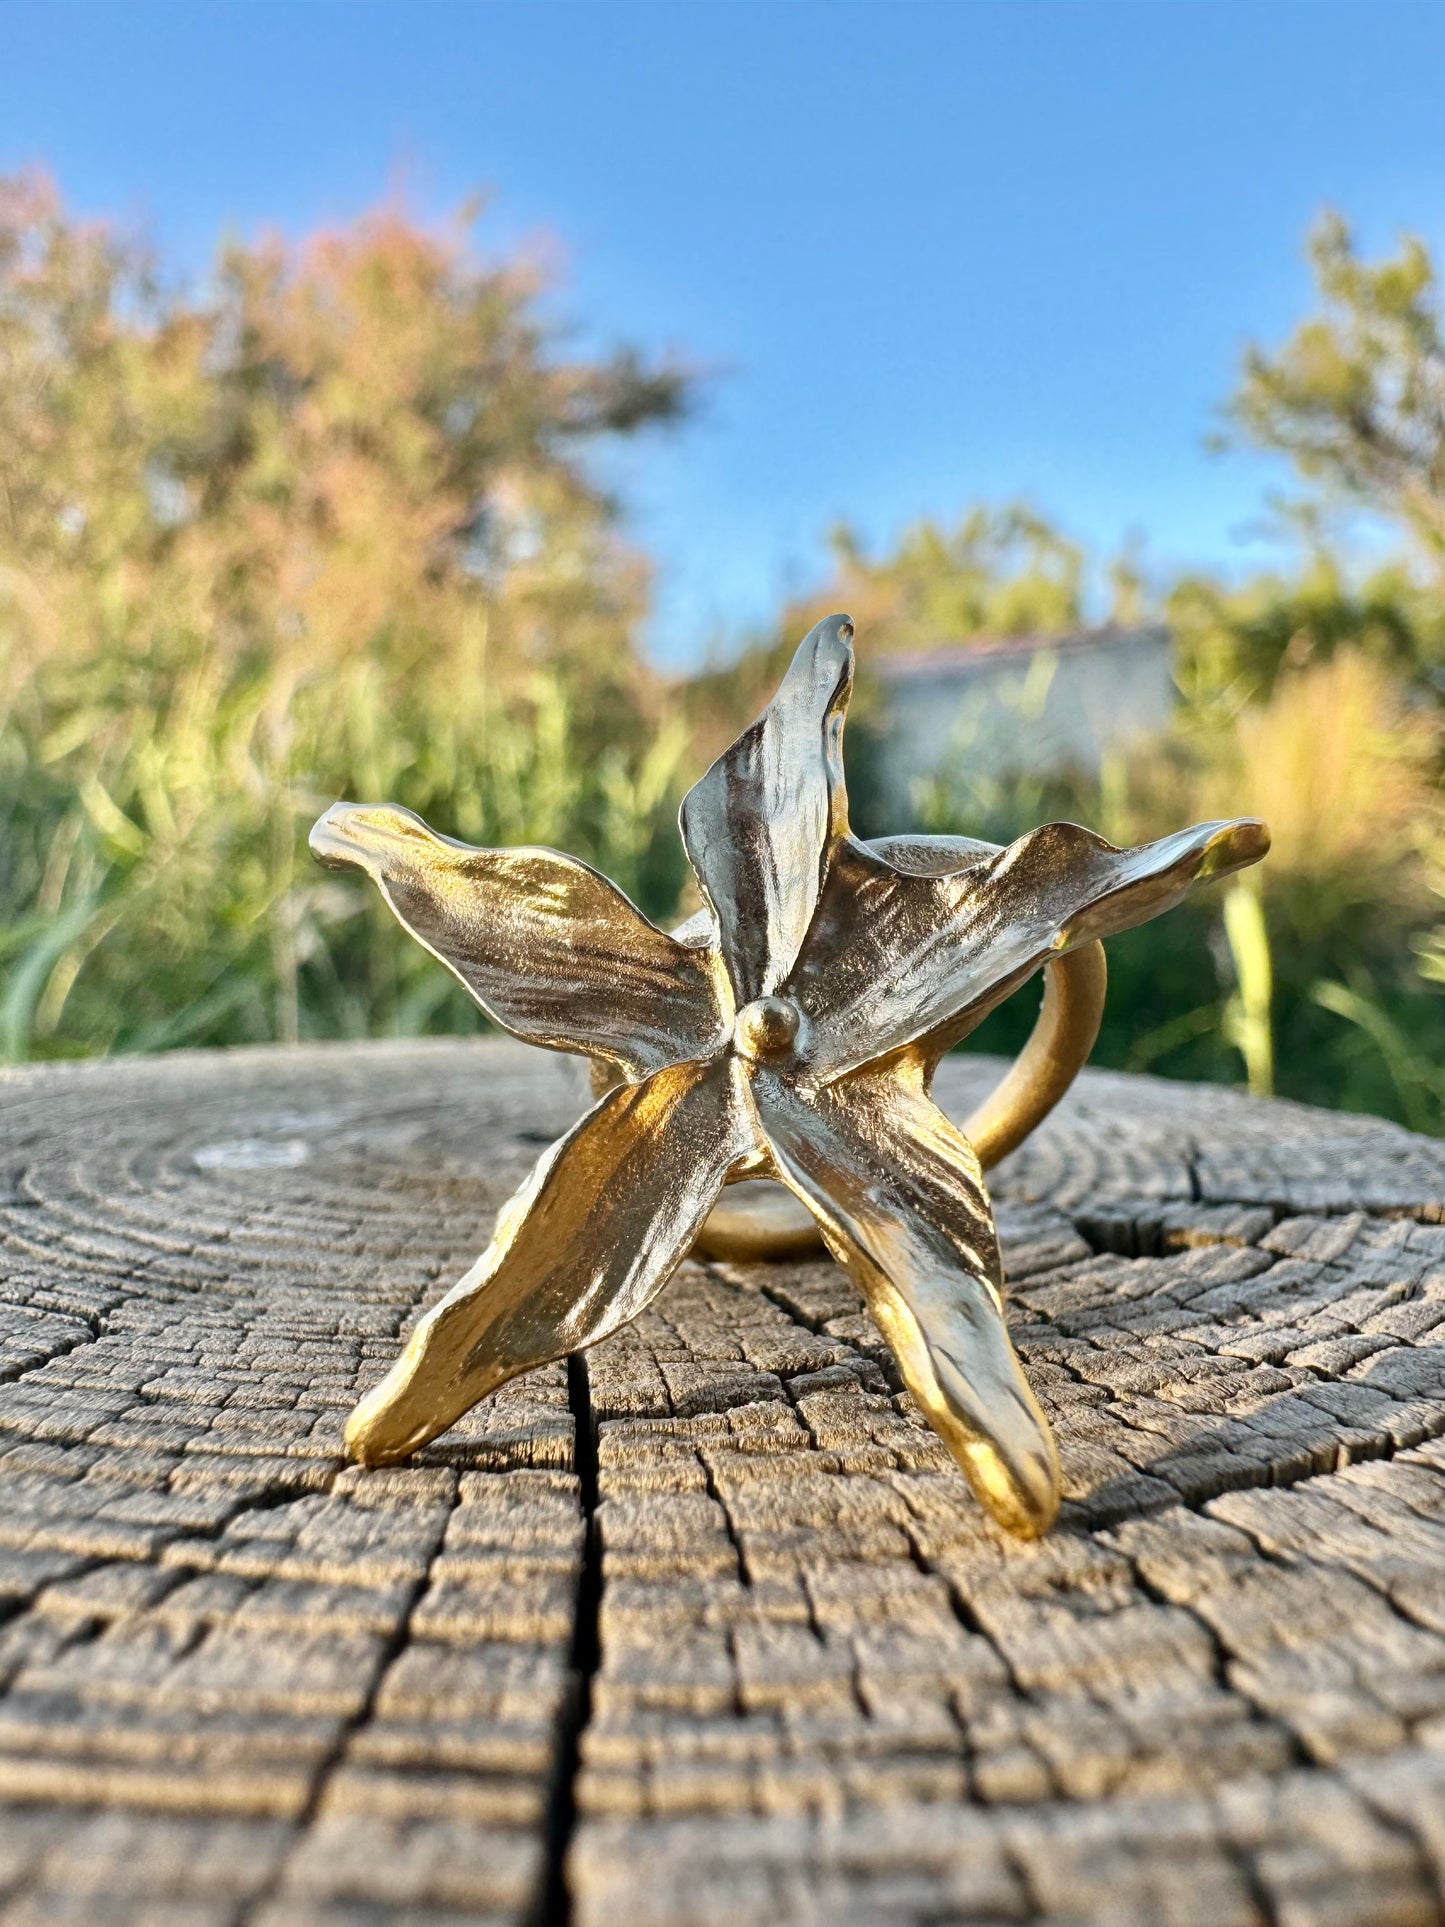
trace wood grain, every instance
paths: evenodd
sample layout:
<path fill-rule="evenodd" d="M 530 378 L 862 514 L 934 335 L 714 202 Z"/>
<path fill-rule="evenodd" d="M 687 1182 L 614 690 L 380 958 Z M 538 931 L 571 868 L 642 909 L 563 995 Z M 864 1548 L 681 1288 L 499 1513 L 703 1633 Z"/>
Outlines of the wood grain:
<path fill-rule="evenodd" d="M 1056 1117 L 994 1176 L 1018 1345 L 1060 1437 L 1069 1496 L 1061 1529 L 1034 1547 L 1004 1542 L 914 1412 L 850 1284 L 831 1264 L 685 1267 L 650 1313 L 588 1356 L 507 1387 L 407 1468 L 364 1473 L 341 1463 L 341 1422 L 414 1319 L 476 1254 L 499 1202 L 585 1099 L 578 1065 L 506 1043 L 432 1043 L 179 1055 L 0 1075 L 0 1922 L 122 1927 L 441 1927 L 572 1918 L 581 1927 L 711 1927 L 711 1923 L 1264 1923 L 1334 1927 L 1445 1921 L 1445 1148 L 1382 1123 L 1146 1080 L 1088 1073 Z M 949 1059 L 939 1093 L 962 1116 L 999 1067 Z"/>

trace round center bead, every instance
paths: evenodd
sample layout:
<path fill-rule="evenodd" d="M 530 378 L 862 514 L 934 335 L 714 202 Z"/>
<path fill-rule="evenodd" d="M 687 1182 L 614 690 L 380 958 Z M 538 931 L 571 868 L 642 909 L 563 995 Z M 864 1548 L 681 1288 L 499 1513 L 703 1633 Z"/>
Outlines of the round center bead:
<path fill-rule="evenodd" d="M 786 998 L 766 996 L 748 1003 L 737 1012 L 733 1036 L 734 1045 L 739 1054 L 751 1060 L 779 1057 L 791 1051 L 800 1029 L 801 1014 L 796 1004 Z"/>

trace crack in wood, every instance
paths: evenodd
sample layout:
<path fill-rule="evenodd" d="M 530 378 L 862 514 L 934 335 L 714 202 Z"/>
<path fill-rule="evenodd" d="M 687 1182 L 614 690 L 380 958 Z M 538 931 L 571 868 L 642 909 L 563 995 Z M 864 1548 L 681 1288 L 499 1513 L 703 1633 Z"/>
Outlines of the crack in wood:
<path fill-rule="evenodd" d="M 570 1927 L 573 1911 L 567 1876 L 568 1854 L 578 1821 L 577 1784 L 583 1740 L 591 1717 L 592 1684 L 600 1664 L 600 1610 L 604 1582 L 602 1553 L 597 1522 L 599 1498 L 596 1430 L 586 1353 L 577 1353 L 566 1359 L 568 1401 L 573 1423 L 580 1500 L 584 1521 L 583 1549 L 578 1575 L 571 1648 L 569 1656 L 570 1689 L 560 1712 L 555 1760 L 545 1826 L 543 1877 L 533 1918 L 537 1927 Z"/>

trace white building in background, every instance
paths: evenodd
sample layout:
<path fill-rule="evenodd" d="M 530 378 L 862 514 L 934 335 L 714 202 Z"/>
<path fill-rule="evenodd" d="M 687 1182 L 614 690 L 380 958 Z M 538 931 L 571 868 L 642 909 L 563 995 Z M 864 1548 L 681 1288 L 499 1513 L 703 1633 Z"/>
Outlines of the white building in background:
<path fill-rule="evenodd" d="M 875 658 L 868 668 L 881 692 L 879 783 L 889 814 L 908 822 L 925 789 L 966 797 L 977 782 L 1077 772 L 1098 778 L 1108 757 L 1169 723 L 1176 701 L 1170 633 L 1161 626 L 1126 630 L 1109 628 L 1050 638 L 1023 637 Z"/>

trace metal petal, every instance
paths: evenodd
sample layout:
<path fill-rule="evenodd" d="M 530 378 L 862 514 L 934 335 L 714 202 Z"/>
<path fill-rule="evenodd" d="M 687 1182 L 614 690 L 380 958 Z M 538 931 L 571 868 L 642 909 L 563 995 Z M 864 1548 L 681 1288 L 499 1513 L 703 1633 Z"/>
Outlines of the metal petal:
<path fill-rule="evenodd" d="M 606 878 L 577 860 L 543 848 L 480 850 L 434 833 L 417 815 L 395 806 L 336 804 L 312 828 L 311 849 L 327 866 L 361 868 L 373 879 L 401 924 L 449 968 L 496 1023 L 531 1043 L 603 1057 L 636 1079 L 669 1063 L 706 1055 L 726 1037 L 716 962 L 707 948 L 682 944 L 658 929 Z"/>
<path fill-rule="evenodd" d="M 837 614 L 818 624 L 802 642 L 774 699 L 760 717 L 720 757 L 685 797 L 679 816 L 684 843 L 701 888 L 716 917 L 721 946 L 739 1007 L 776 989 L 792 969 L 815 908 L 834 842 L 846 831 L 846 800 L 841 751 L 843 717 L 853 677 L 852 620 Z"/>
<path fill-rule="evenodd" d="M 811 1078 L 832 1079 L 942 1030 L 941 1044 L 953 1041 L 1051 956 L 1132 926 L 1175 906 L 1196 882 L 1224 875 L 1260 859 L 1270 844 L 1264 824 L 1245 819 L 1204 824 L 1143 846 L 1121 850 L 1078 825 L 1057 823 L 1034 830 L 992 857 L 969 851 L 962 866 L 942 873 L 905 869 L 851 838 L 838 844 L 803 952 L 786 989 L 810 1017 L 805 1066 Z"/>
<path fill-rule="evenodd" d="M 355 1407 L 345 1431 L 348 1450 L 365 1463 L 402 1459 L 444 1430 L 475 1403 L 520 1372 L 597 1342 L 644 1310 L 685 1255 L 733 1165 L 758 1147 L 756 1130 L 735 1057 L 667 1066 L 639 1085 L 618 1085 L 541 1157 L 527 1182 L 500 1214 L 491 1245 L 467 1275 L 421 1320 L 391 1372 Z"/>
<path fill-rule="evenodd" d="M 754 1073 L 753 1096 L 780 1175 L 815 1214 L 830 1249 L 860 1287 L 915 1399 L 957 1460 L 981 1502 L 1009 1531 L 1032 1537 L 1046 1530 L 1058 1510 L 1061 1477 L 1050 1431 L 1014 1355 L 1003 1316 L 1001 1267 L 989 1200 L 976 1157 L 967 1141 L 927 1097 L 915 1072 L 868 1072 L 826 1088 L 809 1101 L 772 1071 Z"/>

